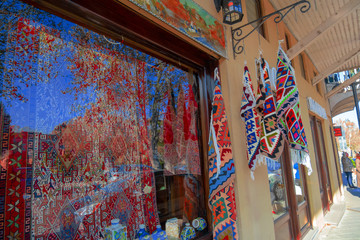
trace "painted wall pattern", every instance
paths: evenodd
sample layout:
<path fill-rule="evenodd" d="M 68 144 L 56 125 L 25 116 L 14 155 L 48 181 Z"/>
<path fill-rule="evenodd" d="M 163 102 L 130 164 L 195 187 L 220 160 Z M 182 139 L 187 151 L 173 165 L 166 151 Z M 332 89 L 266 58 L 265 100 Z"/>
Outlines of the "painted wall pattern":
<path fill-rule="evenodd" d="M 222 24 L 197 4 L 191 0 L 129 0 L 132 2 L 146 10 L 167 23 L 209 48 L 221 55 L 226 57 L 224 28 Z"/>

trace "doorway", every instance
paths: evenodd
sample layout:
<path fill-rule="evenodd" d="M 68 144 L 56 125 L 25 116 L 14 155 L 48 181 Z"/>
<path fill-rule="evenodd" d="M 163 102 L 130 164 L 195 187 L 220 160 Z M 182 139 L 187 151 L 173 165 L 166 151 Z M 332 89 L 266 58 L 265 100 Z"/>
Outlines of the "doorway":
<path fill-rule="evenodd" d="M 329 172 L 328 168 L 324 137 L 321 120 L 320 120 L 314 116 L 310 116 L 310 122 L 312 131 L 312 135 L 314 143 L 314 147 L 316 160 L 317 169 L 318 173 L 320 190 L 320 194 L 322 202 L 322 207 L 325 215 L 329 210 L 332 203 L 332 193 L 329 176 Z"/>

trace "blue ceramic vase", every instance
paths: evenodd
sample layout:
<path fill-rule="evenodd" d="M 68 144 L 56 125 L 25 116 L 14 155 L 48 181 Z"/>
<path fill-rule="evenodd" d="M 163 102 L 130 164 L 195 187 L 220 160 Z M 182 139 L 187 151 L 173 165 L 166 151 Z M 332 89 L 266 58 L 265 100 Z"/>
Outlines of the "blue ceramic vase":
<path fill-rule="evenodd" d="M 186 223 L 185 227 L 184 228 L 181 233 L 181 240 L 187 240 L 194 239 L 196 235 L 195 229 L 189 225 L 191 224 L 190 223 Z"/>
<path fill-rule="evenodd" d="M 199 217 L 197 218 L 192 221 L 192 225 L 197 231 L 201 231 L 205 229 L 207 225 L 206 221 L 204 221 L 206 220 L 200 217 Z"/>

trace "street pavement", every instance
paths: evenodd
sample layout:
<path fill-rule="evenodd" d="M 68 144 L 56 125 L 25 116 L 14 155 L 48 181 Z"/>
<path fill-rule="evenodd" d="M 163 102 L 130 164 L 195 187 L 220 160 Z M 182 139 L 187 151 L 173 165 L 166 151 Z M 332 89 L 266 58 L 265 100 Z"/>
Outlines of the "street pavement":
<path fill-rule="evenodd" d="M 322 239 L 331 240 L 360 240 L 360 188 L 349 188 L 344 186 L 345 198 L 345 204 L 343 204 L 343 210 L 341 211 L 341 207 L 339 207 L 340 210 L 335 210 L 332 214 L 342 215 L 342 219 L 340 215 L 338 223 L 331 224 L 327 224 L 320 232 L 315 239 L 324 240 Z M 324 217 L 327 218 L 327 216 Z"/>

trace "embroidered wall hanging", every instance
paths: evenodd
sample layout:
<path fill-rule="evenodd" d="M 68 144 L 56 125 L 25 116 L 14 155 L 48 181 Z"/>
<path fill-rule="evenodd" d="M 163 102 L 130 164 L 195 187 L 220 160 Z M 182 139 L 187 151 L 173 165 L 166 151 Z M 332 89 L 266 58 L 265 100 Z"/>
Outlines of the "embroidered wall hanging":
<path fill-rule="evenodd" d="M 179 149 L 179 146 L 175 145 L 177 144 L 176 140 L 181 140 L 176 138 L 176 134 L 177 130 L 175 125 L 176 121 L 175 118 L 176 116 L 174 111 L 174 107 L 172 104 L 172 96 L 170 90 L 167 93 L 167 99 L 168 103 L 167 104 L 163 127 L 164 155 L 164 162 L 165 162 L 164 166 L 166 173 L 164 174 L 168 175 L 175 174 L 175 167 L 177 163 L 178 159 L 178 154 L 177 149 Z M 178 126 L 181 127 L 183 126 Z"/>
<path fill-rule="evenodd" d="M 215 73 L 214 73 L 216 85 L 214 91 L 214 96 L 212 104 L 212 113 L 210 125 L 209 144 L 209 186 L 210 190 L 209 197 L 209 205 L 212 212 L 213 222 L 213 239 L 217 239 L 221 240 L 226 239 L 237 239 L 236 214 L 236 207 L 234 187 L 235 169 L 232 153 L 231 143 L 229 130 L 220 84 L 220 79 L 218 69 L 215 69 Z"/>
<path fill-rule="evenodd" d="M 269 77 L 269 66 L 267 62 L 262 58 L 260 60 L 261 66 L 260 70 L 262 79 L 264 83 L 265 99 L 263 103 L 263 109 L 262 113 L 263 117 L 261 124 L 261 128 L 260 149 L 262 154 L 272 159 L 277 160 L 281 155 L 283 150 L 284 144 L 283 137 L 278 127 L 278 118 L 275 105 L 276 103 L 271 88 L 271 83 Z"/>
<path fill-rule="evenodd" d="M 280 103 L 276 106 L 279 108 L 278 115 L 279 113 L 279 127 L 281 130 L 282 134 L 292 150 L 291 152 L 292 158 L 295 161 L 306 166 L 308 170 L 308 174 L 310 175 L 312 171 L 307 143 L 306 136 L 300 113 L 299 94 L 296 84 L 295 74 L 290 61 L 285 53 L 279 45 L 277 67 L 277 76 L 276 85 L 277 99 Z"/>
<path fill-rule="evenodd" d="M 291 63 L 288 59 L 285 53 L 279 45 L 277 60 L 276 91 L 276 109 L 278 113 L 278 118 L 282 118 L 287 110 L 296 104 L 298 100 L 299 93 L 296 84 L 295 78 L 294 71 L 291 65 Z"/>
<path fill-rule="evenodd" d="M 279 125 L 283 134 L 285 138 L 289 143 L 291 148 L 308 152 L 307 146 L 307 142 L 304 127 L 302 123 L 300 112 L 299 96 L 299 92 L 296 86 L 296 82 L 294 70 L 291 65 L 290 61 L 280 46 L 278 52 L 277 72 L 276 87 L 277 101 L 280 104 L 277 104 L 279 121 L 280 123 Z"/>
<path fill-rule="evenodd" d="M 249 71 L 247 66 L 244 67 L 243 88 L 242 104 L 240 110 L 241 116 L 245 124 L 247 140 L 247 147 L 248 165 L 251 171 L 255 171 L 257 158 L 260 153 L 260 144 L 261 118 L 256 110 L 256 100 Z"/>

